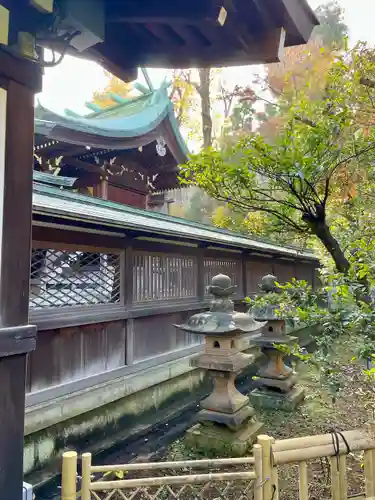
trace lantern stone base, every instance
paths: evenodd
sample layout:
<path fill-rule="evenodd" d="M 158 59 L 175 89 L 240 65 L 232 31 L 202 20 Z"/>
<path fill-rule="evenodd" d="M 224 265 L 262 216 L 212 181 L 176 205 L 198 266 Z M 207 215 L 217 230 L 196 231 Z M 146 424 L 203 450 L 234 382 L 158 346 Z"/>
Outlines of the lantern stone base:
<path fill-rule="evenodd" d="M 258 435 L 262 433 L 264 426 L 262 422 L 248 422 L 242 426 L 236 431 L 232 431 L 225 426 L 212 423 L 199 423 L 188 430 L 186 434 L 186 440 L 187 444 L 196 449 L 201 451 L 213 453 L 219 456 L 231 455 L 240 457 L 245 455 L 256 441 Z"/>
<path fill-rule="evenodd" d="M 237 431 L 243 425 L 249 422 L 254 415 L 255 411 L 250 405 L 246 405 L 236 412 L 228 414 L 228 413 L 219 412 L 203 409 L 199 412 L 198 417 L 199 422 L 204 424 L 209 423 L 214 424 L 214 423 L 227 426 L 231 431 Z M 247 397 L 247 403 L 249 400 Z"/>
<path fill-rule="evenodd" d="M 297 380 L 296 374 L 293 374 L 288 377 L 284 378 L 268 378 L 260 375 L 260 370 L 256 376 L 255 383 L 262 391 L 264 386 L 265 390 L 272 392 L 274 388 L 276 393 L 279 391 L 282 393 L 288 393 L 295 387 Z"/>
<path fill-rule="evenodd" d="M 294 387 L 290 392 L 284 393 L 258 388 L 254 390 L 250 393 L 250 400 L 254 407 L 260 409 L 275 409 L 285 411 L 294 411 L 303 401 L 305 397 L 305 393 L 303 389 L 299 387 Z"/>

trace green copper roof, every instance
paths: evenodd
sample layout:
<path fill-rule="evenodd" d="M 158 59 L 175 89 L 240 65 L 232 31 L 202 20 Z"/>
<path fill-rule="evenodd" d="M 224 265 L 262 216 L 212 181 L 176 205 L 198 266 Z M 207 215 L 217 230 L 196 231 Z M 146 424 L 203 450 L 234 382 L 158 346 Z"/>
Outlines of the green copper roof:
<path fill-rule="evenodd" d="M 73 188 L 74 184 L 77 180 L 77 178 L 61 176 L 54 175 L 50 173 L 41 172 L 33 170 L 33 180 L 37 182 L 45 184 L 62 188 Z"/>
<path fill-rule="evenodd" d="M 130 99 L 117 98 L 118 103 L 108 108 L 101 110 L 94 106 L 90 106 L 94 111 L 84 116 L 80 116 L 69 110 L 61 114 L 47 109 L 39 104 L 36 109 L 35 132 L 62 141 L 66 135 L 66 130 L 80 134 L 88 134 L 92 137 L 110 138 L 119 140 L 144 137 L 146 142 L 151 142 L 158 137 L 157 129 L 167 118 L 182 154 L 186 157 L 188 153 L 186 145 L 180 133 L 178 124 L 174 114 L 174 110 L 167 91 L 167 86 L 165 82 L 160 88 Z M 122 148 L 134 148 L 134 140 L 128 147 L 125 140 Z"/>
<path fill-rule="evenodd" d="M 33 205 L 33 210 L 35 214 L 47 215 L 94 224 L 104 225 L 123 230 L 133 230 L 150 234 L 154 233 L 155 237 L 165 236 L 215 244 L 219 244 L 238 249 L 249 249 L 256 251 L 280 254 L 292 257 L 299 257 L 310 260 L 318 260 L 313 254 L 308 252 L 302 252 L 292 247 L 282 247 L 272 243 L 248 238 L 242 235 L 179 218 L 135 208 L 109 201 L 61 190 L 34 182 Z"/>

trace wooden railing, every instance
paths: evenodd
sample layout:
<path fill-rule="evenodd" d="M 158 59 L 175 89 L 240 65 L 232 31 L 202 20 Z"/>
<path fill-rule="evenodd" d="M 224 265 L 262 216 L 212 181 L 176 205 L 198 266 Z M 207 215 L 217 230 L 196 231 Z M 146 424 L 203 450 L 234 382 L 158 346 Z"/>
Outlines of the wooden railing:
<path fill-rule="evenodd" d="M 278 440 L 266 435 L 258 436 L 258 442 L 253 448 L 253 455 L 248 457 L 211 460 L 200 460 L 173 462 L 139 463 L 116 465 L 92 466 L 90 453 L 82 454 L 82 470 L 81 489 L 77 492 L 77 453 L 67 451 L 63 456 L 62 481 L 62 500 L 74 500 L 79 497 L 83 500 L 106 500 L 117 498 L 125 500 L 136 500 L 146 498 L 156 500 L 187 500 L 191 498 L 212 500 L 216 498 L 235 498 L 239 500 L 278 500 L 283 497 L 279 487 L 278 465 L 299 464 L 299 500 L 309 500 L 308 461 L 320 458 L 328 458 L 330 462 L 332 500 L 348 500 L 348 489 L 346 456 L 351 452 L 364 451 L 364 465 L 365 491 L 363 499 L 372 500 L 375 496 L 375 424 L 370 424 L 369 430 L 358 430 L 297 438 Z M 117 480 L 97 478 L 98 473 L 126 473 L 126 478 Z M 178 469 L 190 473 L 181 475 L 177 474 Z M 200 474 L 192 473 L 196 468 L 204 471 Z M 164 475 L 161 471 L 170 471 Z M 139 473 L 142 477 L 133 477 Z"/>

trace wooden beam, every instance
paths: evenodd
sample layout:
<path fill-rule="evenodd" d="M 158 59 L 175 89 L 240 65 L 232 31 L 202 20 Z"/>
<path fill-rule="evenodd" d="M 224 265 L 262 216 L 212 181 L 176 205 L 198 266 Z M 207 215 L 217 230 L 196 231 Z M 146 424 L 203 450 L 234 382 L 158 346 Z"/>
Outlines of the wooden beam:
<path fill-rule="evenodd" d="M 0 72 L 1 78 L 0 101 L 0 269 L 0 416 L 1 423 L 0 434 L 0 491 L 5 492 L 8 500 L 18 500 L 22 499 L 23 465 L 26 353 L 35 347 L 36 328 L 28 326 L 28 316 L 32 203 L 32 179 L 34 124 L 34 90 L 38 89 L 41 82 L 39 69 L 27 61 L 19 60 L 0 49 Z"/>
<path fill-rule="evenodd" d="M 4 45 L 8 45 L 9 33 L 9 10 L 2 5 L 0 5 L 0 44 Z"/>
<path fill-rule="evenodd" d="M 33 225 L 32 231 L 33 245 L 33 249 L 61 249 L 71 251 L 101 251 L 104 253 L 111 251 L 115 253 L 120 251 L 126 246 L 127 241 L 124 237 L 105 235 L 98 233 L 93 233 L 81 231 L 74 231 L 58 227 L 41 226 Z"/>
<path fill-rule="evenodd" d="M 205 291 L 206 293 L 204 279 L 205 274 L 204 263 L 206 248 L 207 245 L 202 244 L 198 246 L 197 255 L 197 297 L 200 302 L 204 302 L 205 298 Z"/>
<path fill-rule="evenodd" d="M 62 156 L 67 159 L 71 157 L 84 155 L 90 152 L 83 145 L 79 146 L 70 143 L 66 143 L 53 139 L 49 139 L 46 135 L 44 142 L 45 143 L 56 141 L 50 146 L 40 149 L 36 148 L 35 153 L 38 156 L 40 156 L 46 160 Z M 39 145 L 44 144 L 40 140 Z"/>
<path fill-rule="evenodd" d="M 221 26 L 225 21 L 225 17 L 224 12 L 231 8 L 232 2 L 227 0 L 216 1 L 214 0 L 192 0 L 189 2 L 178 0 L 172 3 L 166 2 L 153 2 L 149 4 L 132 0 L 125 0 L 113 5 L 107 14 L 107 22 L 114 23 L 139 23 L 144 24 L 148 23 L 159 24 L 192 24 L 203 21 L 213 21 Z"/>
<path fill-rule="evenodd" d="M 141 64 L 151 67 L 156 67 L 160 66 L 168 68 L 180 67 L 182 68 L 198 66 L 218 66 L 216 67 L 245 64 L 267 63 L 280 62 L 284 46 L 285 34 L 283 28 L 278 28 L 262 37 L 252 37 L 239 35 L 236 33 L 237 37 L 230 40 L 227 35 L 225 43 L 219 41 L 215 42 L 210 36 L 211 46 L 194 47 L 190 45 L 179 46 L 175 46 L 173 53 L 166 44 L 161 44 L 156 47 L 150 47 L 147 58 L 144 53 L 134 54 L 134 57 L 142 60 Z M 223 33 L 228 35 L 228 30 Z M 219 27 L 216 31 L 220 32 Z"/>
<path fill-rule="evenodd" d="M 30 5 L 37 9 L 38 10 L 44 13 L 49 13 L 49 14 L 53 13 L 53 5 L 54 1 L 52 0 L 30 0 Z"/>
<path fill-rule="evenodd" d="M 91 173 L 95 173 L 102 176 L 104 174 L 103 171 L 99 165 L 80 160 L 76 158 L 65 156 L 62 161 L 63 165 L 70 166 L 85 170 L 86 171 Z"/>
<path fill-rule="evenodd" d="M 138 70 L 137 65 L 134 66 L 126 64 L 123 55 L 121 48 L 117 47 L 116 51 L 112 51 L 108 52 L 108 45 L 104 44 L 97 44 L 95 48 L 91 48 L 81 54 L 86 60 L 91 54 L 91 57 L 94 61 L 99 63 L 103 68 L 105 70 L 112 74 L 124 82 L 131 82 L 137 79 L 138 75 Z M 78 56 L 79 52 L 75 52 L 73 55 Z"/>
<path fill-rule="evenodd" d="M 185 43 L 184 39 L 173 29 L 169 25 L 165 25 L 156 23 L 145 23 L 145 28 L 154 35 L 154 37 L 163 42 L 172 46 L 177 45 L 183 46 Z"/>
<path fill-rule="evenodd" d="M 17 37 L 19 32 L 25 32 L 34 35 L 37 26 L 45 26 L 49 21 L 47 16 L 52 14 L 52 11 L 48 12 L 52 0 L 1 0 L 1 4 L 10 11 L 10 44 L 17 43 Z"/>
<path fill-rule="evenodd" d="M 252 0 L 252 2 L 256 8 L 257 14 L 259 17 L 259 21 L 265 30 L 273 29 L 275 26 L 275 14 L 274 10 L 270 9 L 269 4 L 263 0 Z"/>
<path fill-rule="evenodd" d="M 96 173 L 86 172 L 76 180 L 74 184 L 74 188 L 84 188 L 91 187 L 95 186 L 100 183 L 100 175 Z"/>
<path fill-rule="evenodd" d="M 201 49 L 203 45 L 206 46 L 211 44 L 209 37 L 204 36 L 195 26 L 189 25 L 177 24 L 173 24 L 171 27 L 177 34 L 183 40 L 192 47 Z"/>
<path fill-rule="evenodd" d="M 26 87 L 36 93 L 42 91 L 42 71 L 36 63 L 30 61 L 20 57 L 21 58 L 16 57 L 8 52 L 5 47 L 0 47 L 0 87 L 7 88 L 9 81 L 13 81 L 25 86 Z"/>
<path fill-rule="evenodd" d="M 134 271 L 133 252 L 132 241 L 130 245 L 126 247 L 124 258 L 124 266 L 122 269 L 123 274 L 122 278 L 123 278 L 122 284 L 123 286 L 122 290 L 123 298 L 123 304 L 129 307 L 133 304 L 133 289 Z"/>
<path fill-rule="evenodd" d="M 272 62 L 278 62 L 283 61 L 286 36 L 286 32 L 283 27 L 272 30 L 269 35 L 263 46 L 259 48 L 262 49 L 262 56 L 265 63 Z"/>
<path fill-rule="evenodd" d="M 0 205 L 0 235 L 1 260 L 0 265 L 0 319 L 9 326 L 14 322 L 28 317 L 28 285 L 30 265 L 29 258 L 31 233 L 32 180 L 34 112 L 33 93 L 16 82 L 10 81 L 8 86 L 6 131 L 5 162 L 0 179 L 0 189 L 4 191 Z"/>
<path fill-rule="evenodd" d="M 93 61 L 100 64 L 104 69 L 124 82 L 131 82 L 137 79 L 138 73 L 137 65 L 132 66 L 127 63 L 127 59 L 124 53 L 125 46 L 118 41 L 117 43 L 109 44 L 108 42 L 96 45 L 93 47 L 81 52 L 78 51 L 72 47 L 69 47 L 66 51 L 66 55 L 71 55 L 75 57 Z M 43 45 L 47 48 L 61 52 L 62 48 L 63 48 L 60 42 L 49 41 Z"/>
<path fill-rule="evenodd" d="M 295 39 L 300 39 L 300 44 L 309 42 L 310 37 L 314 26 L 319 24 L 319 23 L 314 13 L 305 0 L 280 0 L 284 8 L 284 24 L 288 35 L 290 34 Z"/>

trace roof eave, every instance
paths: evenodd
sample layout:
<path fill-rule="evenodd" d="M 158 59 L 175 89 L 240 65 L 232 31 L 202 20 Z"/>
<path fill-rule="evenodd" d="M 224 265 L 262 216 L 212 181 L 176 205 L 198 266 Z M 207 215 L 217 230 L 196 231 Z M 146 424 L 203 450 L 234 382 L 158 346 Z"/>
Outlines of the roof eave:
<path fill-rule="evenodd" d="M 287 258 L 299 258 L 317 262 L 318 260 L 312 253 L 300 251 L 296 248 L 283 247 L 273 243 L 252 239 L 242 235 L 212 227 L 163 214 L 159 214 L 109 201 L 72 193 L 49 187 L 34 184 L 34 191 L 35 197 L 33 202 L 34 212 L 46 216 L 59 217 L 89 224 L 94 224 L 121 229 L 125 231 L 136 231 L 145 235 L 153 233 L 188 241 L 204 241 L 213 245 L 232 247 L 233 249 L 249 250 L 271 254 L 279 254 Z M 82 210 L 78 209 L 82 204 Z"/>

